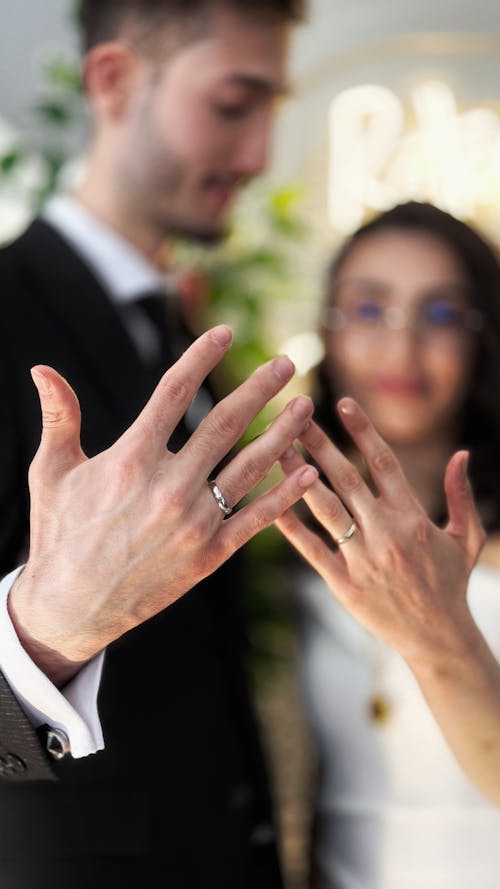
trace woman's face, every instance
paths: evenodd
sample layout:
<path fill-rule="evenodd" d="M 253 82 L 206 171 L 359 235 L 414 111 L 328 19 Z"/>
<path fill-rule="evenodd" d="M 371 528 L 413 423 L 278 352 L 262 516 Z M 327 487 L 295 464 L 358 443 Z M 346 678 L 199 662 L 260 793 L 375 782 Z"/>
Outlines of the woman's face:
<path fill-rule="evenodd" d="M 429 442 L 435 437 L 453 433 L 453 427 L 468 388 L 472 361 L 473 335 L 467 325 L 470 318 L 467 281 L 458 257 L 437 237 L 419 232 L 402 232 L 395 229 L 368 235 L 353 247 L 341 266 L 334 284 L 328 317 L 326 339 L 328 368 L 335 393 L 354 396 L 366 410 L 382 435 L 394 445 Z"/>

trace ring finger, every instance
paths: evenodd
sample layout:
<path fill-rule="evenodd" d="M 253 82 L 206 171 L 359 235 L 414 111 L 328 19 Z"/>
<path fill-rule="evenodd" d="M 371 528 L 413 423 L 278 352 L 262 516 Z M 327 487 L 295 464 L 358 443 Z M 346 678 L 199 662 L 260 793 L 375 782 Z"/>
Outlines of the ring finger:
<path fill-rule="evenodd" d="M 217 477 L 216 485 L 228 505 L 233 507 L 260 482 L 279 459 L 281 454 L 300 433 L 313 411 L 312 401 L 307 396 L 300 396 L 291 402 L 273 422 L 266 431 L 237 454 L 226 467 L 220 471 Z M 220 509 L 224 511 L 223 506 L 219 500 Z"/>
<path fill-rule="evenodd" d="M 336 543 L 340 546 L 347 544 L 357 535 L 359 541 L 360 530 L 357 523 L 337 495 L 318 480 L 303 496 L 303 498 L 311 512 L 317 520 L 325 529 Z M 281 458 L 281 464 L 285 473 L 289 474 L 305 462 L 292 446 Z"/>

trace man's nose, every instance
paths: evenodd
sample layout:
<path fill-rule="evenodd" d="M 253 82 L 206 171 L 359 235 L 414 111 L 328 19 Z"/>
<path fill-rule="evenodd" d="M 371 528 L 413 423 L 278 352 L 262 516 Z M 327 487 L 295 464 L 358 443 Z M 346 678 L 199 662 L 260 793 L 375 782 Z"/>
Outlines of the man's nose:
<path fill-rule="evenodd" d="M 266 113 L 253 122 L 243 135 L 238 148 L 236 163 L 239 175 L 249 177 L 259 174 L 266 169 L 269 158 L 272 126 L 271 115 Z"/>

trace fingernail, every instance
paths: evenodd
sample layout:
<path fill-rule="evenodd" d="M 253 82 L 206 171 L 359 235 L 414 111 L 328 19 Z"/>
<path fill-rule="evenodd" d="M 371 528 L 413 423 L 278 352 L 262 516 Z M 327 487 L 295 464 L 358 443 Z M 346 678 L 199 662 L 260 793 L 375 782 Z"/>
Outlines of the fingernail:
<path fill-rule="evenodd" d="M 354 401 L 346 398 L 340 401 L 338 406 L 339 412 L 346 416 L 354 416 L 356 408 Z"/>
<path fill-rule="evenodd" d="M 48 395 L 52 394 L 52 386 L 50 382 L 46 376 L 38 369 L 32 368 L 30 371 L 33 380 L 38 390 L 41 394 Z"/>
<path fill-rule="evenodd" d="M 231 329 L 226 325 L 219 325 L 212 330 L 211 333 L 212 338 L 219 344 L 226 347 L 232 342 L 233 335 Z"/>
<path fill-rule="evenodd" d="M 305 419 L 312 413 L 313 407 L 311 400 L 305 396 L 300 396 L 291 404 L 291 410 L 294 416 L 298 419 Z"/>
<path fill-rule="evenodd" d="M 272 360 L 273 369 L 277 377 L 281 380 L 289 381 L 295 370 L 295 368 L 292 361 L 288 357 L 282 356 Z"/>
<path fill-rule="evenodd" d="M 313 467 L 310 466 L 305 468 L 299 476 L 298 480 L 301 487 L 307 487 L 315 481 L 318 477 L 318 471 Z"/>

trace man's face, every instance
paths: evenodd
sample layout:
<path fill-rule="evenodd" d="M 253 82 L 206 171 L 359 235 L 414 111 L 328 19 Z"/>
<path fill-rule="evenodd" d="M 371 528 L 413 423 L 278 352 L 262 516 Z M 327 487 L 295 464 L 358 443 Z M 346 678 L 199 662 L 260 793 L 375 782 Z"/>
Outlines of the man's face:
<path fill-rule="evenodd" d="M 214 23 L 207 34 L 180 47 L 162 64 L 140 59 L 141 68 L 117 139 L 115 133 L 116 183 L 126 197 L 126 212 L 136 214 L 158 235 L 180 234 L 215 241 L 224 233 L 229 209 L 237 192 L 243 183 L 264 169 L 268 152 L 273 112 L 276 100 L 283 93 L 288 33 L 287 25 L 252 19 L 222 10 L 214 18 Z"/>

